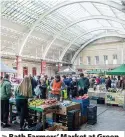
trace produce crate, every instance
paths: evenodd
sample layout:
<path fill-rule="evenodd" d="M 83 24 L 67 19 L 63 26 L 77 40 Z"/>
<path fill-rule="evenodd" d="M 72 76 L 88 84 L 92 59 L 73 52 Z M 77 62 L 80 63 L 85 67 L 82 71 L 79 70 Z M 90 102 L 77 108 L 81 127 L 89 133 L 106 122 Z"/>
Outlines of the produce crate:
<path fill-rule="evenodd" d="M 81 104 L 82 107 L 89 106 L 90 102 L 89 98 L 85 99 L 74 99 L 76 98 L 72 99 L 72 102 L 76 102 Z"/>
<path fill-rule="evenodd" d="M 84 123 L 87 123 L 87 116 L 81 116 L 79 117 L 80 125 L 86 124 Z"/>
<path fill-rule="evenodd" d="M 87 116 L 87 107 L 88 107 L 90 103 L 89 98 L 87 99 L 72 99 L 73 102 L 76 102 L 81 104 L 81 115 L 83 116 Z"/>
<path fill-rule="evenodd" d="M 107 92 L 105 98 L 105 103 L 108 104 L 116 105 L 123 106 L 124 104 L 124 97 L 125 99 L 124 94 L 120 93 L 117 93 Z"/>
<path fill-rule="evenodd" d="M 105 99 L 103 98 L 98 98 L 97 100 L 97 104 L 105 104 Z"/>
<path fill-rule="evenodd" d="M 67 115 L 67 112 L 72 110 L 79 109 L 80 111 L 80 104 L 78 103 L 73 104 L 75 103 L 70 104 L 72 105 L 66 106 L 62 106 L 60 107 L 58 112 L 57 113 L 57 114 L 66 115 Z"/>

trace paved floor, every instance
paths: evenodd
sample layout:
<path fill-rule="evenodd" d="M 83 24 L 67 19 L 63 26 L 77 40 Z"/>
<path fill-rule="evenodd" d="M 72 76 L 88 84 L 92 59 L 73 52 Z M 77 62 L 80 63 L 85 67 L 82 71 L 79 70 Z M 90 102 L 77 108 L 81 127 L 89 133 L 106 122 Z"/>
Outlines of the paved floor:
<path fill-rule="evenodd" d="M 97 120 L 97 124 L 93 125 L 89 125 L 85 124 L 82 126 L 80 130 L 83 131 L 125 131 L 125 110 L 122 109 L 124 108 L 111 106 L 101 105 L 97 105 L 98 107 L 98 112 L 97 110 L 98 114 L 97 112 L 98 115 Z M 18 131 L 19 129 L 19 125 L 14 124 L 10 127 L 12 128 L 7 128 L 3 129 L 3 128 L 0 130 L 5 131 Z M 91 102 L 94 104 L 95 104 L 95 102 Z"/>

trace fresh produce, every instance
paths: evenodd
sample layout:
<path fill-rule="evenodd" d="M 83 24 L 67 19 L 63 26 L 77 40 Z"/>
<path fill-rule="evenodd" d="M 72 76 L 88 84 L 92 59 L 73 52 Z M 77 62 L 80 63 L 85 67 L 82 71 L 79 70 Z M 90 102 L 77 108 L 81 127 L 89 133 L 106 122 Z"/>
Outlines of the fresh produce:
<path fill-rule="evenodd" d="M 45 102 L 46 105 L 51 105 L 57 102 L 57 100 L 55 99 L 49 99 L 45 100 Z"/>
<path fill-rule="evenodd" d="M 115 92 L 120 92 L 120 89 L 110 88 L 109 87 L 108 92 L 117 93 Z"/>
<path fill-rule="evenodd" d="M 88 94 L 84 94 L 83 96 L 76 97 L 76 99 L 87 99 L 89 97 Z"/>
<path fill-rule="evenodd" d="M 44 104 L 46 102 L 44 100 L 40 99 L 36 99 L 34 100 L 33 100 L 28 103 L 30 107 L 40 106 Z"/>

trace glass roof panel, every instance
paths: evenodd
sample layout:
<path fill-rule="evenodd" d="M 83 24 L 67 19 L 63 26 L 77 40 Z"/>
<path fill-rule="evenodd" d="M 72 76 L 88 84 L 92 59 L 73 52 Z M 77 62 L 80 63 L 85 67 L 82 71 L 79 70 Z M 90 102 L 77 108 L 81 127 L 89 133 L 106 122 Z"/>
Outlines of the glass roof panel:
<path fill-rule="evenodd" d="M 80 4 L 83 9 L 87 11 L 88 11 L 89 14 L 94 15 L 100 15 L 100 13 L 94 5 L 95 4 L 89 3 L 82 3 Z"/>
<path fill-rule="evenodd" d="M 125 20 L 125 13 L 122 12 L 114 8 L 112 8 L 113 12 L 115 13 L 116 17 L 122 20 Z"/>
<path fill-rule="evenodd" d="M 106 5 L 95 3 L 94 4 L 95 6 L 98 10 L 98 12 L 99 10 L 102 15 L 111 16 L 115 17 L 115 15 L 112 11 L 110 7 Z"/>
<path fill-rule="evenodd" d="M 102 19 L 98 19 L 99 24 L 100 23 L 105 27 L 111 27 L 110 23 L 106 20 Z"/>
<path fill-rule="evenodd" d="M 62 14 L 63 15 L 64 15 L 71 20 L 72 19 L 78 19 L 84 17 L 91 15 L 90 14 L 78 4 L 72 4 L 74 5 L 70 5 L 62 8 L 57 11 Z"/>
<path fill-rule="evenodd" d="M 91 29 L 101 27 L 102 25 L 95 20 L 89 20 L 87 21 L 86 21 L 79 23 L 79 26 L 83 27 L 84 29 L 84 27 L 88 29 L 88 30 Z"/>
<path fill-rule="evenodd" d="M 111 23 L 113 27 L 115 27 L 119 28 L 124 29 L 120 23 L 112 21 L 109 22 Z"/>

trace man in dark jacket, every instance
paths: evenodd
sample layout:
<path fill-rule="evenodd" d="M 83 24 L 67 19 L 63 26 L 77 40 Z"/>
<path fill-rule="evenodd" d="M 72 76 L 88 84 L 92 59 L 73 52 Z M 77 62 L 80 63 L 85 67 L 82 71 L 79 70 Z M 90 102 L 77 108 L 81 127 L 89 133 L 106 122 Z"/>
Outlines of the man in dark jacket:
<path fill-rule="evenodd" d="M 78 92 L 77 88 L 78 90 L 77 85 L 77 79 L 74 77 L 73 77 L 71 82 L 70 85 L 70 93 L 72 96 L 72 98 L 74 98 L 78 95 L 77 90 Z"/>
<path fill-rule="evenodd" d="M 31 80 L 32 90 L 32 95 L 35 95 L 35 92 L 34 91 L 37 85 L 37 80 L 36 82 L 35 78 L 30 75 L 29 76 Z"/>
<path fill-rule="evenodd" d="M 89 81 L 89 79 L 83 76 L 85 75 L 82 73 L 80 75 L 80 80 L 79 78 L 78 85 L 79 95 L 82 96 L 85 94 L 87 94 L 90 84 Z"/>
<path fill-rule="evenodd" d="M 106 82 L 106 89 L 109 90 L 107 89 L 111 88 L 111 80 L 109 76 L 108 79 Z"/>
<path fill-rule="evenodd" d="M 8 124 L 9 109 L 9 100 L 12 94 L 11 91 L 11 84 L 9 80 L 9 76 L 10 75 L 6 74 L 4 80 L 3 78 L 3 82 L 1 84 L 1 92 L 0 96 L 1 102 L 1 123 L 3 127 L 3 128 L 11 126 Z"/>

